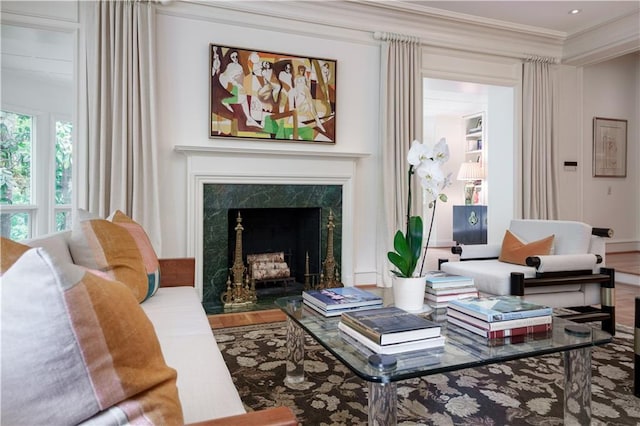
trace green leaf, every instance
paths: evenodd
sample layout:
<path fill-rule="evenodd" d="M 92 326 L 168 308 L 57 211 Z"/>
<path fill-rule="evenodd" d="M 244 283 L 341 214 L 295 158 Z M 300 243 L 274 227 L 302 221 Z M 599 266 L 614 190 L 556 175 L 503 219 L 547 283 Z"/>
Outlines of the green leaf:
<path fill-rule="evenodd" d="M 399 270 L 397 271 L 392 271 L 395 275 L 400 276 L 405 276 L 409 266 L 405 260 L 395 252 L 388 252 L 388 258 L 393 265 Z"/>
<path fill-rule="evenodd" d="M 407 242 L 410 252 L 410 272 L 409 277 L 413 273 L 420 257 L 423 235 L 423 222 L 421 216 L 412 216 L 409 221 L 409 234 L 407 237 Z"/>
<path fill-rule="evenodd" d="M 395 252 L 389 252 L 388 257 L 391 263 L 396 266 L 396 267 L 403 276 L 410 276 L 406 274 L 414 272 L 411 268 L 412 261 L 410 248 L 405 237 L 401 231 L 397 231 L 394 238 L 394 246 Z"/>
<path fill-rule="evenodd" d="M 439 195 L 439 199 L 443 202 L 447 202 L 448 200 L 448 198 L 446 194 L 442 193 Z"/>

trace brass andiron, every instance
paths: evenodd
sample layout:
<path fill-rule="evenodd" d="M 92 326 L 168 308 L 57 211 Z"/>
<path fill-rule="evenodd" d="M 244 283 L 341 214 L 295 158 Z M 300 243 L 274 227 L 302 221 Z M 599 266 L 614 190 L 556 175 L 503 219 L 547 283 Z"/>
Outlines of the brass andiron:
<path fill-rule="evenodd" d="M 255 288 L 255 284 L 250 282 L 249 276 L 246 268 L 242 260 L 242 234 L 243 228 L 241 224 L 242 220 L 240 213 L 238 211 L 237 224 L 235 228 L 236 234 L 236 242 L 234 254 L 234 263 L 230 270 L 233 276 L 233 283 L 229 274 L 228 278 L 226 291 L 221 296 L 221 300 L 224 304 L 224 308 L 235 308 L 250 305 L 255 303 L 257 299 Z"/>
<path fill-rule="evenodd" d="M 327 227 L 328 231 L 327 236 L 327 254 L 326 258 L 322 264 L 322 270 L 320 276 L 319 282 L 316 288 L 321 289 L 343 287 L 343 285 L 340 281 L 339 269 L 336 263 L 334 256 L 333 231 L 335 227 L 333 220 L 333 215 L 332 210 L 330 210 Z"/>
<path fill-rule="evenodd" d="M 305 263 L 304 286 L 304 290 L 309 290 L 317 288 L 318 280 L 318 274 L 311 274 L 309 266 L 309 255 L 307 250 L 305 258 Z"/>

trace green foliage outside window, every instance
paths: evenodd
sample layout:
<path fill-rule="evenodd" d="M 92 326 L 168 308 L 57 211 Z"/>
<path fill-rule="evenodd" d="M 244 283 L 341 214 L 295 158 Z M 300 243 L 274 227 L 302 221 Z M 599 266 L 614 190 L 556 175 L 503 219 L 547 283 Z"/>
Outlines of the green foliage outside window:
<path fill-rule="evenodd" d="M 31 116 L 4 111 L 0 111 L 0 205 L 28 205 L 31 201 L 31 180 L 32 136 L 33 120 Z M 25 213 L 16 213 L 2 212 L 0 216 L 0 235 L 17 240 L 29 237 L 29 215 Z"/>
<path fill-rule="evenodd" d="M 35 123 L 32 116 L 5 111 L 0 111 L 0 205 L 29 206 L 33 204 L 31 189 L 32 169 L 35 165 L 32 160 L 32 147 L 36 142 L 32 140 Z M 72 123 L 68 121 L 55 121 L 55 203 L 58 208 L 55 214 L 55 230 L 70 229 L 71 216 L 70 207 L 72 200 Z M 30 237 L 30 227 L 31 214 L 20 211 L 5 211 L 0 212 L 0 235 L 16 240 L 20 240 Z M 37 206 L 41 214 L 45 214 L 46 206 Z M 40 189 L 46 191 L 52 191 L 53 187 Z M 46 141 L 51 139 L 42 139 Z"/>
<path fill-rule="evenodd" d="M 0 111 L 0 146 L 1 150 L 0 161 L 0 204 L 29 204 L 31 196 L 30 190 L 31 168 L 31 155 L 32 143 L 31 139 L 33 123 L 33 117 L 4 111 Z"/>
<path fill-rule="evenodd" d="M 72 123 L 65 121 L 56 121 L 55 126 L 56 130 L 55 169 L 55 182 L 56 186 L 55 197 L 55 202 L 57 205 L 62 204 L 71 204 L 72 178 Z"/>

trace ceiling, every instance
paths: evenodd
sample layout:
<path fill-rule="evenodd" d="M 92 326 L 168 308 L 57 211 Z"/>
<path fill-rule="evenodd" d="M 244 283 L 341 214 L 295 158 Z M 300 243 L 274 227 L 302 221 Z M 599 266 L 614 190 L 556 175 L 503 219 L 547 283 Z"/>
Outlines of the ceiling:
<path fill-rule="evenodd" d="M 477 17 L 494 20 L 509 26 L 514 24 L 554 31 L 563 33 L 568 36 L 596 27 L 604 23 L 638 12 L 640 8 L 640 1 L 550 1 L 546 0 L 532 1 L 513 0 L 509 1 L 459 1 L 377 0 L 376 2 L 385 2 L 388 8 L 391 4 L 398 9 L 437 13 L 456 18 L 469 18 L 473 19 Z M 580 13 L 573 15 L 568 12 L 573 9 L 580 9 Z"/>

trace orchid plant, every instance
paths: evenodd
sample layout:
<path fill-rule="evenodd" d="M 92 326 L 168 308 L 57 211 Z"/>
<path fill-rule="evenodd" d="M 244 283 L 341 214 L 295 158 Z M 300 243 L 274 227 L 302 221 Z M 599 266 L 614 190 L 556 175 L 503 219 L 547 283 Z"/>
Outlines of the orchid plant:
<path fill-rule="evenodd" d="M 446 202 L 448 197 L 442 191 L 451 184 L 451 174 L 445 176 L 440 166 L 449 159 L 449 151 L 446 139 L 442 138 L 432 149 L 416 140 L 413 141 L 407 157 L 409 163 L 408 180 L 407 219 L 406 229 L 404 234 L 399 230 L 395 233 L 394 242 L 394 250 L 387 253 L 389 261 L 398 269 L 392 271 L 396 276 L 407 278 L 413 277 L 421 255 L 423 235 L 423 221 L 421 216 L 411 216 L 412 195 L 411 190 L 411 178 L 415 173 L 419 177 L 424 196 L 430 208 L 434 209 L 432 216 L 419 275 L 422 276 L 425 261 L 435 214 L 435 208 L 438 200 Z"/>

